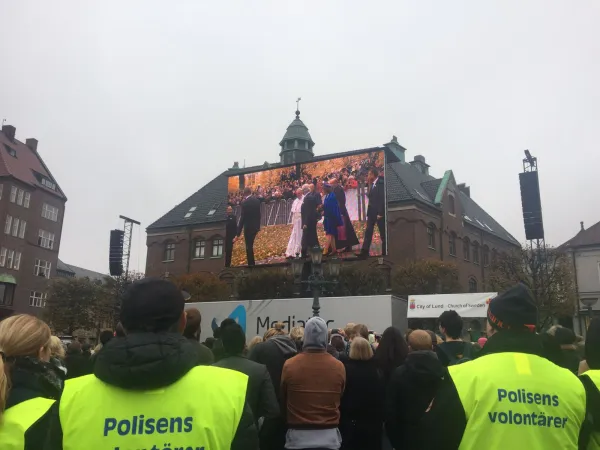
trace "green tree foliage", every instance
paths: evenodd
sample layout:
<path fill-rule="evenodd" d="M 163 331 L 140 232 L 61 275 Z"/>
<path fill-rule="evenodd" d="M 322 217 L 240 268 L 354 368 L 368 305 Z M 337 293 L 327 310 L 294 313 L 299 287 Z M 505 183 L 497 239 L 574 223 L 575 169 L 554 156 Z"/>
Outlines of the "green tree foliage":
<path fill-rule="evenodd" d="M 111 322 L 113 315 L 110 293 L 105 283 L 98 281 L 92 281 L 87 278 L 57 278 L 50 281 L 45 310 L 45 318 L 58 333 L 65 333 L 71 335 L 77 329 L 98 329 L 102 324 Z"/>
<path fill-rule="evenodd" d="M 380 269 L 363 265 L 354 264 L 346 266 L 342 265 L 339 277 L 339 284 L 333 288 L 333 296 L 349 296 L 372 295 L 385 294 L 386 288 L 385 275 Z"/>
<path fill-rule="evenodd" d="M 395 294 L 407 299 L 409 295 L 426 294 L 439 294 L 458 293 L 463 291 L 459 281 L 459 275 L 457 266 L 448 262 L 432 260 L 421 260 L 398 266 L 394 269 L 392 279 L 392 289 Z"/>
<path fill-rule="evenodd" d="M 294 295 L 294 282 L 293 277 L 285 272 L 275 269 L 266 269 L 252 270 L 249 275 L 241 279 L 238 286 L 238 295 L 241 300 L 273 299 L 280 298 L 292 298 Z"/>
<path fill-rule="evenodd" d="M 187 291 L 190 295 L 190 302 L 207 301 L 217 301 L 228 300 L 230 290 L 227 284 L 216 276 L 210 273 L 196 273 L 183 275 L 176 277 L 172 280 L 180 289 Z"/>
<path fill-rule="evenodd" d="M 553 318 L 572 316 L 575 310 L 577 299 L 572 268 L 572 262 L 568 255 L 555 248 L 544 249 L 535 247 L 529 247 L 518 250 L 510 254 L 502 256 L 492 263 L 491 273 L 488 279 L 491 289 L 500 292 L 521 282 L 530 288 L 540 315 L 540 328 L 544 328 L 551 324 Z"/>

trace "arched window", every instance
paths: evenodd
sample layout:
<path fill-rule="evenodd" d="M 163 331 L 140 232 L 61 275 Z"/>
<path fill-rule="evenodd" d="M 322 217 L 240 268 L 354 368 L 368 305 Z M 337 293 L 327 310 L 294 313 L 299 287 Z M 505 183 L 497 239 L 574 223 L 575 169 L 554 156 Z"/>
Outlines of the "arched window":
<path fill-rule="evenodd" d="M 164 255 L 164 261 L 174 261 L 175 257 L 175 243 L 169 242 L 165 244 Z"/>
<path fill-rule="evenodd" d="M 456 234 L 453 232 L 451 232 L 449 236 L 449 254 L 452 256 L 456 256 Z"/>
<path fill-rule="evenodd" d="M 489 249 L 487 245 L 484 245 L 483 248 L 483 263 L 484 267 L 488 267 L 490 264 Z"/>
<path fill-rule="evenodd" d="M 197 259 L 201 259 L 205 257 L 206 242 L 204 239 L 200 238 L 195 240 L 194 245 L 194 258 Z"/>
<path fill-rule="evenodd" d="M 463 241 L 463 248 L 464 260 L 466 261 L 470 261 L 470 242 L 468 238 L 464 238 Z"/>
<path fill-rule="evenodd" d="M 435 226 L 433 223 L 429 223 L 427 227 L 428 243 L 428 247 L 432 249 L 435 249 Z"/>
<path fill-rule="evenodd" d="M 480 263 L 480 250 L 479 244 L 478 242 L 474 242 L 473 245 L 473 263 L 479 265 Z"/>
<path fill-rule="evenodd" d="M 469 291 L 470 293 L 474 293 L 478 291 L 477 282 L 476 278 L 474 277 L 470 277 L 468 282 L 469 286 L 468 285 Z"/>
<path fill-rule="evenodd" d="M 449 194 L 448 197 L 448 201 L 449 213 L 453 215 L 455 215 L 455 199 L 453 195 Z"/>

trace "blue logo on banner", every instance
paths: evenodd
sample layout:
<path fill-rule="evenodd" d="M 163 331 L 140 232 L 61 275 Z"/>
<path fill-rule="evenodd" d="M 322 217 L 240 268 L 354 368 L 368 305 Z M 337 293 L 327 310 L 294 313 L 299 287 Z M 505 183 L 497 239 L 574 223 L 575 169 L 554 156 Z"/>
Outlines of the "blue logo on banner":
<path fill-rule="evenodd" d="M 228 317 L 236 321 L 242 328 L 246 333 L 246 308 L 242 305 L 238 305 L 231 313 Z M 217 323 L 217 319 L 213 318 L 211 324 L 212 330 L 215 330 L 219 327 L 220 323 Z"/>

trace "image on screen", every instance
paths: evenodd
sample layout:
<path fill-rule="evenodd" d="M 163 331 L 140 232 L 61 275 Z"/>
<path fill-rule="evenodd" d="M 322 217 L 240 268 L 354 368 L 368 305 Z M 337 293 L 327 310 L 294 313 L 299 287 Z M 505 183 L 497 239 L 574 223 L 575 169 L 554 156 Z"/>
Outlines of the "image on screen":
<path fill-rule="evenodd" d="M 385 217 L 386 213 L 385 192 L 385 153 L 381 150 L 269 169 L 230 177 L 228 184 L 228 204 L 233 207 L 240 235 L 234 244 L 231 257 L 231 266 L 253 265 L 251 259 L 256 265 L 281 263 L 298 255 L 305 256 L 308 249 L 318 244 L 324 250 L 325 254 L 342 258 L 353 258 L 357 255 L 370 256 L 381 256 L 385 251 Z M 365 240 L 370 238 L 370 245 L 365 245 Z"/>

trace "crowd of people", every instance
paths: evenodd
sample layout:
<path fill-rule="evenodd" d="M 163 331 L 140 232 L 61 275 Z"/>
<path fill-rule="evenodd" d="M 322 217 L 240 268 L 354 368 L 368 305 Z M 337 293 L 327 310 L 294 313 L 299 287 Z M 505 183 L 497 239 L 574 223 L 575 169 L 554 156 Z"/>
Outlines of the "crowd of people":
<path fill-rule="evenodd" d="M 485 335 L 471 343 L 463 331 L 463 320 L 456 311 L 444 311 L 439 318 L 437 330 L 387 328 L 380 334 L 359 323 L 349 323 L 342 329 L 329 329 L 321 317 L 312 317 L 304 326 L 288 330 L 278 322 L 263 335 L 247 340 L 245 331 L 234 319 L 224 319 L 211 338 L 200 344 L 202 315 L 198 309 L 185 309 L 184 295 L 168 280 L 146 279 L 131 284 L 123 299 L 118 329 L 102 331 L 97 348 L 73 342 L 66 348 L 43 321 L 30 315 L 16 315 L 0 321 L 0 449 L 181 449 L 242 450 L 321 449 L 369 450 L 509 448 L 557 449 L 598 448 L 600 437 L 600 319 L 591 320 L 585 342 L 568 329 L 556 325 L 546 332 L 537 332 L 537 310 L 527 288 L 520 284 L 493 299 L 489 305 Z"/>
<path fill-rule="evenodd" d="M 301 171 L 297 173 L 295 168 L 280 169 L 278 178 L 265 184 L 258 184 L 252 188 L 252 194 L 264 203 L 280 200 L 290 200 L 296 198 L 296 193 L 303 185 L 314 184 L 320 192 L 324 182 L 335 179 L 344 190 L 357 189 L 360 183 L 365 183 L 367 178 L 369 169 L 375 166 L 379 171 L 383 171 L 383 161 L 379 161 L 377 152 L 359 156 L 355 161 L 348 162 L 344 165 L 340 164 L 332 169 L 330 164 L 334 164 L 338 161 L 334 159 L 326 161 L 327 167 L 317 173 L 313 172 L 314 163 L 301 164 Z M 228 204 L 235 207 L 241 204 L 245 197 L 243 189 L 228 193 Z"/>

